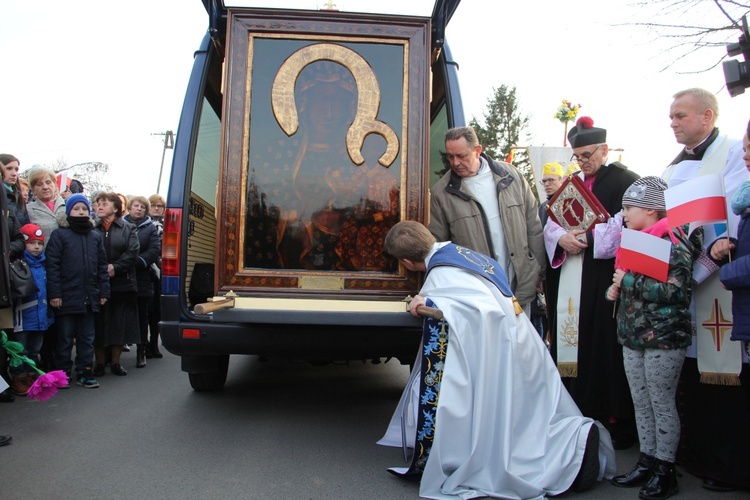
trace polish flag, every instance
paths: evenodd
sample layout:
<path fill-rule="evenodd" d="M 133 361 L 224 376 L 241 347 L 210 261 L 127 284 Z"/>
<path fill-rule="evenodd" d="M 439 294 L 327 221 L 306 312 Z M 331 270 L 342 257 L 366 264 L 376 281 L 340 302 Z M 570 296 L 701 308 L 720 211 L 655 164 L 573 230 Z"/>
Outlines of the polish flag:
<path fill-rule="evenodd" d="M 720 174 L 711 174 L 697 177 L 665 190 L 665 200 L 669 224 L 670 228 L 675 228 L 688 223 L 692 223 L 690 228 L 716 222 L 726 222 L 727 216 L 726 201 L 723 180 Z"/>
<path fill-rule="evenodd" d="M 663 239 L 640 231 L 623 228 L 622 233 L 621 245 L 619 253 L 619 266 L 630 271 L 648 276 L 663 282 L 667 281 L 672 242 L 668 239 Z"/>
<path fill-rule="evenodd" d="M 67 171 L 63 171 L 56 174 L 56 183 L 58 190 L 60 193 L 64 192 L 66 188 L 70 185 L 70 181 L 68 179 Z"/>

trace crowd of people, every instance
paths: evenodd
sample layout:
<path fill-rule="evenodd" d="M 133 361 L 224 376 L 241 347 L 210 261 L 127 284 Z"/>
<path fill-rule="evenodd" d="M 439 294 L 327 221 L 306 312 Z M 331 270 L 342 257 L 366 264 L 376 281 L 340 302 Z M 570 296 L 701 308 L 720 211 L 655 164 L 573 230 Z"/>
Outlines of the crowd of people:
<path fill-rule="evenodd" d="M 702 479 L 704 488 L 718 492 L 750 488 L 750 236 L 750 123 L 742 141 L 731 140 L 716 127 L 719 111 L 715 95 L 695 87 L 675 94 L 669 110 L 672 129 L 681 151 L 660 176 L 641 177 L 620 162 L 610 162 L 606 131 L 584 116 L 567 134 L 578 170 L 565 172 L 559 164 L 545 164 L 540 182 L 547 197 L 539 206 L 529 186 L 513 165 L 487 157 L 472 127 L 453 128 L 445 136 L 446 158 L 451 168 L 431 189 L 429 226 L 406 220 L 395 225 L 385 239 L 385 249 L 407 269 L 426 273 L 425 284 L 408 308 L 414 315 L 422 305 L 435 305 L 446 314 L 441 334 L 425 329 L 425 344 L 382 445 L 414 444 L 429 437 L 428 450 L 410 471 L 422 475 L 421 495 L 430 498 L 492 496 L 523 498 L 586 490 L 597 477 L 607 477 L 615 486 L 638 488 L 640 499 L 663 499 L 678 493 L 678 466 Z M 147 359 L 162 357 L 158 347 L 159 267 L 164 199 L 157 195 L 147 197 L 98 192 L 88 197 L 77 180 L 59 189 L 54 171 L 39 166 L 31 170 L 27 182 L 19 176 L 20 161 L 10 154 L 0 154 L 3 257 L 0 275 L 7 288 L 0 293 L 0 327 L 23 346 L 26 355 L 45 370 L 64 369 L 70 383 L 94 389 L 108 369 L 115 376 L 127 375 L 120 354 L 132 344 L 137 345 L 136 368 L 145 368 Z M 665 191 L 682 183 L 714 173 L 723 177 L 728 215 L 726 223 L 694 229 L 669 226 Z M 567 229 L 547 215 L 548 205 L 568 175 L 575 175 L 611 218 L 585 229 Z M 624 265 L 618 243 L 624 227 L 662 239 L 671 247 L 666 280 L 651 278 Z M 25 365 L 8 367 L 0 352 L 0 372 L 11 388 L 0 396 L 1 402 L 25 395 L 36 373 Z M 26 297 L 11 297 L 8 288 L 9 261 L 22 258 L 31 268 L 38 291 Z M 636 465 L 624 475 L 614 475 L 614 451 L 637 445 L 640 452 Z M 546 316 L 532 310 L 541 292 L 546 298 Z M 711 343 L 700 342 L 704 331 L 714 334 Z M 0 435 L 0 446 L 11 439 Z"/>
<path fill-rule="evenodd" d="M 103 377 L 108 369 L 112 375 L 124 376 L 128 373 L 121 361 L 121 352 L 136 346 L 136 368 L 145 368 L 147 359 L 162 358 L 158 337 L 161 241 L 165 200 L 158 193 L 149 197 L 124 195 L 111 192 L 95 192 L 88 196 L 81 182 L 75 179 L 61 181 L 50 168 L 35 166 L 28 173 L 27 180 L 19 176 L 20 160 L 11 154 L 0 154 L 0 169 L 3 185 L 0 195 L 4 217 L 0 233 L 3 237 L 3 300 L 0 304 L 0 326 L 9 339 L 22 345 L 24 355 L 41 371 L 63 370 L 67 376 L 66 389 L 73 383 L 88 389 L 100 387 L 97 377 Z M 5 350 L 0 350 L 0 374 L 10 386 L 0 394 L 0 402 L 13 402 L 17 396 L 24 397 L 40 374 L 27 363 L 9 365 Z M 32 273 L 36 291 L 27 296 L 12 296 L 9 278 L 10 262 L 24 261 Z M 10 441 L 10 436 L 1 436 L 0 445 Z M 70 358 L 75 348 L 75 359 Z"/>
<path fill-rule="evenodd" d="M 599 472 L 616 486 L 636 488 L 641 499 L 663 499 L 678 493 L 678 466 L 702 479 L 704 488 L 717 492 L 750 488 L 750 329 L 750 229 L 750 123 L 742 141 L 731 140 L 716 127 L 719 111 L 716 97 L 705 89 L 693 88 L 676 93 L 669 109 L 670 125 L 681 150 L 660 176 L 640 177 L 621 162 L 608 161 L 607 131 L 583 116 L 567 134 L 573 153 L 570 162 L 581 170 L 566 173 L 559 163 L 545 164 L 540 182 L 548 199 L 536 204 L 530 189 L 513 166 L 486 156 L 472 127 L 451 128 L 446 135 L 445 152 L 451 168 L 432 189 L 429 231 L 397 224 L 386 239 L 386 250 L 408 269 L 426 272 L 425 285 L 409 307 L 413 313 L 429 299 L 444 312 L 450 328 L 438 342 L 425 329 L 425 346 L 382 444 L 415 446 L 424 457 L 409 470 L 423 474 L 420 495 L 430 498 L 492 496 L 514 498 L 557 493 L 570 489 L 579 491 L 587 468 L 586 450 L 598 445 L 603 458 L 609 449 L 641 448 L 637 463 L 625 474 L 615 476 L 603 460 Z M 687 181 L 716 173 L 723 178 L 728 221 L 691 230 L 688 226 L 671 228 L 667 217 L 665 191 Z M 575 175 L 611 218 L 586 229 L 567 229 L 548 216 L 548 205 L 568 175 Z M 666 241 L 670 249 L 668 277 L 661 281 L 627 268 L 619 253 L 620 236 L 625 227 Z M 548 430 L 568 421 L 567 431 L 578 437 L 569 443 L 571 469 L 545 461 L 543 453 L 533 460 L 517 450 L 529 429 L 541 444 Z M 552 405 L 516 363 L 527 365 L 554 393 Z M 416 440 L 407 436 L 399 422 L 423 422 L 423 415 L 432 415 L 431 428 L 419 427 Z M 535 403 L 527 408 L 504 390 L 514 380 Z M 522 340 L 537 345 L 548 345 L 545 355 L 556 369 L 554 378 L 537 350 L 525 352 Z M 511 293 L 524 319 L 508 323 Z M 497 340 L 520 357 L 509 357 L 492 349 Z M 411 400 L 419 394 L 419 364 L 430 367 L 423 374 L 421 400 Z M 453 249 L 460 255 L 449 265 L 440 255 Z M 482 337 L 487 321 L 495 324 L 492 340 Z M 545 312 L 532 308 L 539 296 L 547 297 Z M 561 451 L 549 436 L 547 457 Z M 526 408 L 526 419 L 516 419 L 515 406 Z M 534 341 L 526 332 L 532 324 L 539 329 Z M 430 359 L 431 350 L 439 345 L 442 358 Z M 491 390 L 484 380 L 487 373 L 496 375 Z M 501 274 L 506 283 L 499 285 L 488 274 Z M 568 393 L 577 409 L 563 405 Z M 437 400 L 434 380 L 442 380 Z M 484 262 L 477 270 L 465 261 Z M 566 390 L 559 392 L 554 380 L 559 379 Z"/>

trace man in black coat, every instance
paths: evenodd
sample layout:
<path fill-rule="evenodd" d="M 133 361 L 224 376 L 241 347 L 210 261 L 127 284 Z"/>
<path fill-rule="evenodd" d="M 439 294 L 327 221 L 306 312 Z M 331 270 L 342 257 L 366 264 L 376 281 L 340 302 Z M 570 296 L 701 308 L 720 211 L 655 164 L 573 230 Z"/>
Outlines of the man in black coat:
<path fill-rule="evenodd" d="M 622 348 L 617 342 L 617 328 L 612 304 L 606 300 L 605 293 L 614 273 L 614 259 L 594 259 L 593 231 L 566 231 L 550 219 L 544 229 L 545 245 L 552 268 L 547 275 L 548 295 L 547 299 L 551 338 L 550 352 L 560 367 L 558 347 L 559 336 L 566 325 L 569 330 L 577 329 L 577 360 L 572 360 L 575 367 L 563 381 L 584 415 L 597 419 L 609 427 L 615 449 L 626 449 L 635 443 L 634 414 L 630 393 L 623 367 Z M 624 192 L 639 176 L 618 162 L 607 164 L 608 148 L 605 129 L 594 127 L 592 118 L 582 117 L 567 135 L 574 152 L 572 160 L 576 160 L 581 168 L 579 176 L 611 216 L 620 211 Z M 567 267 L 574 272 L 561 282 L 560 277 Z M 578 255 L 582 255 L 582 266 L 573 268 L 575 261 L 581 262 Z M 558 312 L 557 304 L 562 294 L 564 302 Z M 580 292 L 564 294 L 571 289 L 576 290 L 580 283 Z"/>

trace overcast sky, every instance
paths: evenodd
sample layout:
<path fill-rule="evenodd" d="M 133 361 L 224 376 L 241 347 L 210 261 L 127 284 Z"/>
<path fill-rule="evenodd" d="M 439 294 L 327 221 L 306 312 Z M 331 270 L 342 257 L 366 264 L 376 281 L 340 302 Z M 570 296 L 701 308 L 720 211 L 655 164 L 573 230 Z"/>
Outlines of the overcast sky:
<path fill-rule="evenodd" d="M 193 56 L 207 27 L 207 16 L 200 0 L 112 1 L 3 0 L 0 4 L 0 44 L 3 48 L 4 75 L 0 80 L 2 100 L 0 127 L 0 151 L 19 156 L 22 170 L 36 164 L 55 165 L 59 160 L 71 165 L 89 161 L 110 163 L 114 184 L 123 193 L 148 195 L 155 192 L 162 155 L 162 137 L 154 134 L 176 129 Z M 679 150 L 670 131 L 668 114 L 672 94 L 687 87 L 702 86 L 718 94 L 721 108 L 719 126 L 739 139 L 750 117 L 750 93 L 731 99 L 726 91 L 721 66 L 702 74 L 677 74 L 674 68 L 659 72 L 669 62 L 668 43 L 641 29 L 621 24 L 654 18 L 654 13 L 625 0 L 596 1 L 592 0 L 501 2 L 462 0 L 446 35 L 459 71 L 467 118 L 481 115 L 492 88 L 505 84 L 517 87 L 523 113 L 531 115 L 531 145 L 562 146 L 563 127 L 552 115 L 563 98 L 583 104 L 581 114 L 592 116 L 597 126 L 607 128 L 610 147 L 625 149 L 621 160 L 640 174 L 659 174 Z M 683 60 L 677 70 L 698 70 L 725 55 L 723 46 Z M 719 15 L 712 10 L 687 12 L 685 25 Z M 372 0 L 335 1 L 343 9 L 372 4 Z M 165 193 L 171 158 L 168 153 L 161 193 Z M 314 6 L 324 2 L 299 0 Z"/>

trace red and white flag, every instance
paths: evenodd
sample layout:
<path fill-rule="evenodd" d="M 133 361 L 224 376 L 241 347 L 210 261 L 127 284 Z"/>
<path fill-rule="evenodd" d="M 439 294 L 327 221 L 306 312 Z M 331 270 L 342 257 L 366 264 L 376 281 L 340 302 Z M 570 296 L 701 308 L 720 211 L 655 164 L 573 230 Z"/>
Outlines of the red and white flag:
<path fill-rule="evenodd" d="M 648 276 L 663 282 L 667 281 L 672 242 L 668 239 L 663 239 L 640 231 L 623 228 L 618 262 L 619 266 L 630 271 Z"/>
<path fill-rule="evenodd" d="M 664 193 L 668 219 L 670 228 L 675 228 L 691 222 L 691 227 L 703 225 L 727 220 L 726 201 L 723 180 L 720 174 L 700 176 L 668 189 Z"/>
<path fill-rule="evenodd" d="M 56 183 L 59 193 L 63 193 L 70 184 L 70 180 L 68 178 L 67 171 L 63 171 L 56 174 Z"/>

